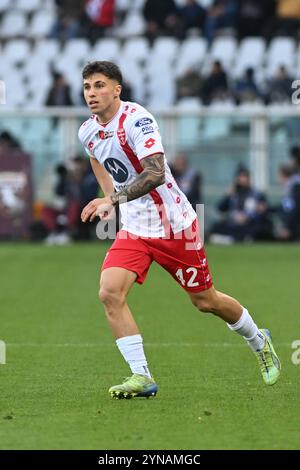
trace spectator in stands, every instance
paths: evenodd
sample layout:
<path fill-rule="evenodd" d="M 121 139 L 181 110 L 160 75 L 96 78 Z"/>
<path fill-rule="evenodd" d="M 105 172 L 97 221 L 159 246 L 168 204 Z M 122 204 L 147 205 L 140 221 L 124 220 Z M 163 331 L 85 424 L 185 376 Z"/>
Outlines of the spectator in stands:
<path fill-rule="evenodd" d="M 204 34 L 208 41 L 212 41 L 220 29 L 229 28 L 235 28 L 236 23 L 237 5 L 236 0 L 214 0 L 212 7 L 208 8 L 206 18 L 204 30 Z"/>
<path fill-rule="evenodd" d="M 202 89 L 202 99 L 204 104 L 207 105 L 211 104 L 212 101 L 217 100 L 223 100 L 229 96 L 227 77 L 226 73 L 222 67 L 221 63 L 218 60 L 213 63 L 210 75 L 206 77 L 205 81 L 204 81 Z"/>
<path fill-rule="evenodd" d="M 10 132 L 6 131 L 2 131 L 0 134 L 0 151 L 4 152 L 15 149 L 20 149 L 20 144 L 17 140 Z"/>
<path fill-rule="evenodd" d="M 247 102 L 252 102 L 257 100 L 261 95 L 257 85 L 255 81 L 254 74 L 254 70 L 252 67 L 248 67 L 245 72 L 244 77 L 238 80 L 234 89 L 234 95 L 236 100 L 236 104 Z"/>
<path fill-rule="evenodd" d="M 60 73 L 54 72 L 53 77 L 53 83 L 48 93 L 46 101 L 46 106 L 72 106 L 73 104 L 71 97 L 70 86 L 66 82 L 64 76 Z"/>
<path fill-rule="evenodd" d="M 94 199 L 98 196 L 99 186 L 95 177 L 88 159 L 77 155 L 73 160 L 72 170 L 70 172 L 70 178 L 67 196 L 67 212 L 69 228 L 73 239 L 90 239 L 90 230 L 97 224 L 98 220 L 95 220 L 93 226 L 88 226 L 81 221 L 80 215 L 83 208 L 90 200 Z"/>
<path fill-rule="evenodd" d="M 290 154 L 291 166 L 295 174 L 300 174 L 300 148 L 297 144 L 290 149 Z"/>
<path fill-rule="evenodd" d="M 270 80 L 267 86 L 267 94 L 266 103 L 283 102 L 291 102 L 291 96 L 293 92 L 292 85 L 293 80 L 288 74 L 285 66 L 281 65 L 276 73 L 275 77 Z"/>
<path fill-rule="evenodd" d="M 218 204 L 218 209 L 221 213 L 226 215 L 225 220 L 215 223 L 211 231 L 211 241 L 218 241 L 220 235 L 230 242 L 239 241 L 267 240 L 272 239 L 272 224 L 269 217 L 268 204 L 265 195 L 252 187 L 249 172 L 245 167 L 241 166 L 237 170 L 233 185 L 229 192 Z"/>
<path fill-rule="evenodd" d="M 93 173 L 88 159 L 80 156 L 74 156 L 68 169 L 63 163 L 58 165 L 55 170 L 56 176 L 51 202 L 44 206 L 42 212 L 42 222 L 48 233 L 46 240 L 46 244 L 56 244 L 60 245 L 69 243 L 73 239 L 86 239 L 90 238 L 90 231 L 97 222 L 91 227 L 86 225 L 81 222 L 80 214 L 84 206 L 92 199 L 96 198 L 99 190 L 99 186 Z"/>
<path fill-rule="evenodd" d="M 197 71 L 191 68 L 187 70 L 182 76 L 177 79 L 176 84 L 176 90 L 177 100 L 182 98 L 193 97 L 200 97 L 203 83 L 203 79 Z"/>
<path fill-rule="evenodd" d="M 263 35 L 265 27 L 267 21 L 274 16 L 275 12 L 275 8 L 276 0 L 237 0 L 237 22 L 236 22 L 238 33 L 239 39 L 242 39 L 246 37 L 261 36 Z"/>
<path fill-rule="evenodd" d="M 58 11 L 58 17 L 49 34 L 49 38 L 58 39 L 63 41 L 77 37 L 79 33 L 80 23 L 80 17 L 82 16 L 83 6 L 83 0 L 78 0 L 75 2 L 72 0 L 56 0 Z"/>
<path fill-rule="evenodd" d="M 270 22 L 266 29 L 268 38 L 270 38 L 276 35 L 279 36 L 291 36 L 296 37 L 299 31 L 300 27 L 300 4 L 299 0 L 277 0 L 276 14 Z"/>
<path fill-rule="evenodd" d="M 108 29 L 113 27 L 115 21 L 116 7 L 116 0 L 86 0 L 85 5 L 84 12 L 85 12 L 83 21 L 82 26 L 83 35 L 93 42 L 102 37 L 103 37 Z"/>
<path fill-rule="evenodd" d="M 201 190 L 201 184 L 202 178 L 200 174 L 192 167 L 189 164 L 187 156 L 183 153 L 179 153 L 175 158 L 173 165 L 170 165 L 172 173 L 179 187 L 185 194 L 195 210 L 197 204 L 201 203 L 202 199 Z"/>
<path fill-rule="evenodd" d="M 47 234 L 45 241 L 47 244 L 52 245 L 56 244 L 61 245 L 66 244 L 70 242 L 70 238 L 68 230 L 68 222 L 66 214 L 67 210 L 67 197 L 69 182 L 69 174 L 68 170 L 64 164 L 58 164 L 55 169 L 55 180 L 53 188 L 53 194 L 51 194 L 51 200 L 44 204 L 41 211 L 41 222 L 45 229 Z"/>
<path fill-rule="evenodd" d="M 31 156 L 25 153 L 18 142 L 11 133 L 7 131 L 3 131 L 0 135 L 0 238 L 12 239 L 29 238 L 30 226 L 32 219 L 32 193 L 33 189 L 32 182 L 32 171 Z"/>
<path fill-rule="evenodd" d="M 177 6 L 174 0 L 146 0 L 143 10 L 144 17 L 147 23 L 147 35 L 150 40 L 154 39 L 158 36 L 164 34 L 168 34 L 176 36 L 180 33 L 180 25 Z"/>
<path fill-rule="evenodd" d="M 181 20 L 183 31 L 184 37 L 188 31 L 193 28 L 203 30 L 206 16 L 206 10 L 195 0 L 185 0 L 184 5 L 178 8 L 178 12 Z"/>
<path fill-rule="evenodd" d="M 281 240 L 291 241 L 300 239 L 300 174 L 295 172 L 291 165 L 287 164 L 282 164 L 279 169 L 279 180 L 284 187 L 285 191 L 285 194 L 281 202 L 281 205 L 279 213 L 282 226 L 279 228 L 278 238 Z"/>

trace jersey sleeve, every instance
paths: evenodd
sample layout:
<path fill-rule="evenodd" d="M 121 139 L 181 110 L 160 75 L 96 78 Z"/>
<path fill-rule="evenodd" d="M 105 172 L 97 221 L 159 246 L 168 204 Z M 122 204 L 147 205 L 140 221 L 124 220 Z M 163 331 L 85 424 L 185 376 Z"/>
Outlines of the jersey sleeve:
<path fill-rule="evenodd" d="M 86 121 L 80 126 L 80 127 L 78 131 L 78 137 L 84 149 L 86 154 L 91 158 L 95 158 L 88 146 L 89 138 L 88 140 L 89 131 L 90 119 Z"/>
<path fill-rule="evenodd" d="M 84 149 L 88 157 L 92 158 L 96 158 L 90 151 L 87 147 L 84 146 Z"/>
<path fill-rule="evenodd" d="M 158 153 L 164 153 L 164 151 L 158 125 L 156 121 L 152 115 L 149 112 L 142 114 L 133 121 L 130 131 L 130 139 L 132 143 L 135 152 L 139 160 L 151 155 Z"/>

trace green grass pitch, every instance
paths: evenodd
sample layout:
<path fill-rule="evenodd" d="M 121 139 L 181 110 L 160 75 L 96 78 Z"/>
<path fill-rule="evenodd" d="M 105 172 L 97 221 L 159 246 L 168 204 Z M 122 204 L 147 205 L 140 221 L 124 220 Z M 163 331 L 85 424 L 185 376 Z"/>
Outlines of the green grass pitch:
<path fill-rule="evenodd" d="M 7 363 L 0 366 L 0 445 L 1 449 L 216 449 L 300 449 L 299 415 L 300 365 L 292 365 L 292 341 L 300 339 L 299 288 L 299 270 L 300 246 L 270 245 L 222 247 L 207 246 L 207 252 L 216 288 L 236 297 L 249 309 L 260 327 L 270 327 L 283 367 L 281 379 L 274 387 L 267 387 L 262 381 L 255 358 L 242 339 L 230 331 L 222 321 L 211 315 L 197 312 L 182 289 L 157 265 L 152 266 L 144 286 L 135 286 L 130 293 L 129 302 L 143 335 L 145 347 L 151 370 L 159 386 L 157 398 L 113 401 L 107 393 L 108 388 L 131 374 L 116 348 L 97 297 L 99 270 L 107 245 L 93 243 L 63 247 L 5 244 L 0 245 L 1 274 L 0 303 L 1 314 L 0 337 L 7 345 Z"/>

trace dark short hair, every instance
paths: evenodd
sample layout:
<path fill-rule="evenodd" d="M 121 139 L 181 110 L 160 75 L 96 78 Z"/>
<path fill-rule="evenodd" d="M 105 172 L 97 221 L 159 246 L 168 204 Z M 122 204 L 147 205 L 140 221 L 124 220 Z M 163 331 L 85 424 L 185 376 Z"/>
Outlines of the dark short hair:
<path fill-rule="evenodd" d="M 112 62 L 108 61 L 94 61 L 89 63 L 83 68 L 82 75 L 83 79 L 87 78 L 94 74 L 100 73 L 110 79 L 116 80 L 120 84 L 122 85 L 123 79 L 122 74 L 118 66 Z"/>

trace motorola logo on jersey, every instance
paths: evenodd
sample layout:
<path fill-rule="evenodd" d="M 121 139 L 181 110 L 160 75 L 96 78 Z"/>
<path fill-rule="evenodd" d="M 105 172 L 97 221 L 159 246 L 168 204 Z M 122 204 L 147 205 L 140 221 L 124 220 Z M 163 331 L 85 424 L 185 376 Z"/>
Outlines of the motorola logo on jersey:
<path fill-rule="evenodd" d="M 105 160 L 104 165 L 105 169 L 112 175 L 113 179 L 119 183 L 122 183 L 126 181 L 128 177 L 128 171 L 126 167 L 120 160 L 113 158 L 109 158 Z"/>

